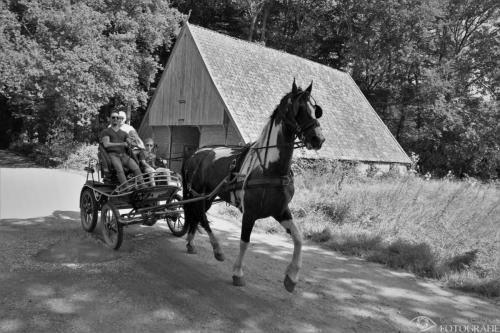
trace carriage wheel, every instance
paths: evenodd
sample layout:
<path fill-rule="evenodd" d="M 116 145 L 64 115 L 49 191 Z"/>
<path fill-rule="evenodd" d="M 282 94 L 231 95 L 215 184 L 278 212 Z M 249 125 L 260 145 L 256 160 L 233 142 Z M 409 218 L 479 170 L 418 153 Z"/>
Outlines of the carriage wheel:
<path fill-rule="evenodd" d="M 119 221 L 119 212 L 114 206 L 109 203 L 103 205 L 101 213 L 101 226 L 105 243 L 111 248 L 117 250 L 121 245 L 123 238 L 123 225 Z"/>
<path fill-rule="evenodd" d="M 92 190 L 89 188 L 85 188 L 82 193 L 80 200 L 81 219 L 81 223 L 84 230 L 88 232 L 92 232 L 95 228 L 97 223 L 98 215 L 98 206 Z"/>
<path fill-rule="evenodd" d="M 187 230 L 187 226 L 185 224 L 184 214 L 183 212 L 176 218 L 171 218 L 167 217 L 166 220 L 169 228 L 174 236 L 181 237 L 186 234 Z M 178 202 L 182 200 L 182 198 L 179 194 L 175 194 L 171 202 Z M 180 206 L 175 209 L 178 210 L 182 210 L 182 206 Z"/>

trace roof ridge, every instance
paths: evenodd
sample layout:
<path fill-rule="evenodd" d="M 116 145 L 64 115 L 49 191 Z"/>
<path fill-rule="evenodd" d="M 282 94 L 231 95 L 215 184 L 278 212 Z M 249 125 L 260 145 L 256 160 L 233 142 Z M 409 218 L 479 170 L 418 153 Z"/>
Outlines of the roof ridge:
<path fill-rule="evenodd" d="M 299 56 L 285 51 L 283 50 L 277 49 L 263 45 L 259 43 L 253 42 L 239 38 L 229 35 L 194 24 L 188 23 L 187 25 L 204 30 L 210 33 L 215 33 L 220 35 L 226 38 L 230 38 L 236 41 L 248 44 L 252 46 L 260 47 L 260 48 L 287 55 L 300 59 L 302 61 L 306 61 L 316 65 L 321 65 L 319 66 L 325 67 L 330 70 L 332 70 L 344 75 L 348 75 L 348 73 L 339 69 L 334 68 L 324 64 L 305 58 Z"/>

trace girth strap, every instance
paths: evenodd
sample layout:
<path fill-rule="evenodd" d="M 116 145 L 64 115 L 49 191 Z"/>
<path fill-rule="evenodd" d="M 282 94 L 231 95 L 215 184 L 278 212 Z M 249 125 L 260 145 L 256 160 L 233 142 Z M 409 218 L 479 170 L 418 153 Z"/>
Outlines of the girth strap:
<path fill-rule="evenodd" d="M 229 192 L 243 189 L 243 185 L 245 185 L 245 189 L 256 188 L 282 187 L 284 187 L 293 184 L 293 177 L 286 175 L 288 176 L 274 177 L 261 177 L 253 179 L 250 179 L 245 182 L 244 180 L 236 180 L 237 178 L 233 181 L 221 188 L 220 192 Z"/>

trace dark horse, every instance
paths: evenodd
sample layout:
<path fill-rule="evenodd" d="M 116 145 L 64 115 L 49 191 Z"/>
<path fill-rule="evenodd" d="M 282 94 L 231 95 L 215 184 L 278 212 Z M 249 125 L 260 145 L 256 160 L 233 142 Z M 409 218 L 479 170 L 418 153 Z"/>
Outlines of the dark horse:
<path fill-rule="evenodd" d="M 288 205 L 294 194 L 293 176 L 290 169 L 296 137 L 308 149 L 320 149 L 324 141 L 319 123 L 316 118 L 320 118 L 322 114 L 321 108 L 311 101 L 312 84 L 305 90 L 297 88 L 294 80 L 291 92 L 285 95 L 273 113 L 257 141 L 245 148 L 240 147 L 212 146 L 201 148 L 185 161 L 182 168 L 184 195 L 184 201 L 204 194 L 216 192 L 221 199 L 237 207 L 243 213 L 239 256 L 233 265 L 233 285 L 244 286 L 242 265 L 244 256 L 247 249 L 254 224 L 257 219 L 272 216 L 292 235 L 294 245 L 293 258 L 286 270 L 284 284 L 286 289 L 291 292 L 297 283 L 301 262 L 302 233 L 293 220 Z M 211 206 L 214 196 L 205 200 L 186 203 L 184 206 L 186 225 L 188 229 L 187 248 L 189 253 L 196 253 L 193 241 L 199 222 L 207 232 L 217 260 L 224 261 L 224 256 L 220 246 L 208 223 L 206 212 Z"/>

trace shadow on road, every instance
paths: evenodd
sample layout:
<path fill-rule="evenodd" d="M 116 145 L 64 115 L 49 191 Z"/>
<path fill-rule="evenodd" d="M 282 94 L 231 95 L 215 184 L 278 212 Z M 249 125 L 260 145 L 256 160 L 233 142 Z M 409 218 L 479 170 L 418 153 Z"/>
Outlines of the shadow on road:
<path fill-rule="evenodd" d="M 419 315 L 429 316 L 439 325 L 439 320 L 457 323 L 472 319 L 490 321 L 499 317 L 498 307 L 487 301 L 443 289 L 431 282 L 414 278 L 411 274 L 386 269 L 376 264 L 344 257 L 309 244 L 305 246 L 301 281 L 293 294 L 287 293 L 282 284 L 284 271 L 291 257 L 291 240 L 281 236 L 253 234 L 251 246 L 245 262 L 247 286 L 242 288 L 231 286 L 231 266 L 239 248 L 239 229 L 226 221 L 216 221 L 213 225 L 228 259 L 222 263 L 215 261 L 207 235 L 197 235 L 198 255 L 188 255 L 185 250 L 185 240 L 171 235 L 165 225 L 158 224 L 153 227 L 134 226 L 125 229 L 123 248 L 118 251 L 107 249 L 101 240 L 100 230 L 88 235 L 80 226 L 79 211 L 55 211 L 52 215 L 40 218 L 0 220 L 0 299 L 3 303 L 0 318 L 0 332 L 97 332 L 215 331 L 344 332 L 355 331 L 378 332 L 393 332 L 414 329 L 409 320 Z"/>

